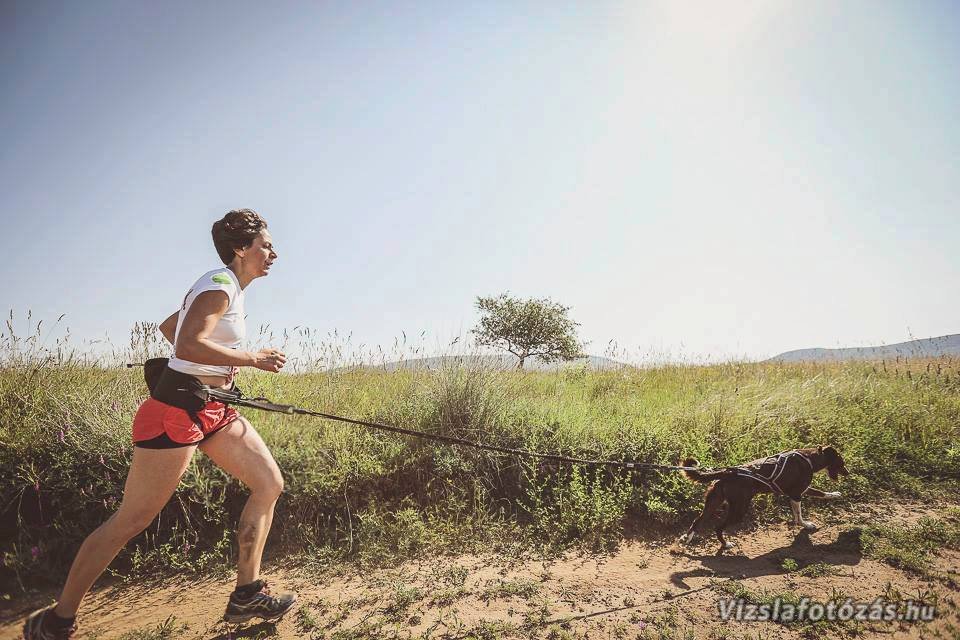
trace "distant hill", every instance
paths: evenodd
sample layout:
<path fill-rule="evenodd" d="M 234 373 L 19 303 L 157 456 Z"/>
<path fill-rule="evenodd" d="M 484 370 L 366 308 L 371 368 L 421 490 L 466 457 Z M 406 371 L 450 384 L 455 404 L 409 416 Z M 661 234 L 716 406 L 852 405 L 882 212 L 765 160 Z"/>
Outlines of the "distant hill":
<path fill-rule="evenodd" d="M 960 356 L 960 333 L 938 337 L 914 340 L 895 344 L 869 347 L 842 348 L 834 349 L 816 348 L 795 350 L 782 353 L 768 360 L 768 362 L 831 361 L 870 360 L 893 359 L 897 357 L 918 358 L 933 358 L 943 356 Z"/>
<path fill-rule="evenodd" d="M 386 363 L 376 367 L 388 371 L 394 371 L 400 369 L 437 369 L 447 366 L 462 364 L 488 367 L 500 369 L 512 369 L 517 367 L 517 358 L 507 354 L 500 355 L 477 355 L 445 356 L 410 359 Z M 587 357 L 565 362 L 558 362 L 547 364 L 536 358 L 531 358 L 526 361 L 524 369 L 534 371 L 552 371 L 569 368 L 584 367 L 593 370 L 607 370 L 624 368 L 631 366 L 608 358 L 596 356 Z"/>

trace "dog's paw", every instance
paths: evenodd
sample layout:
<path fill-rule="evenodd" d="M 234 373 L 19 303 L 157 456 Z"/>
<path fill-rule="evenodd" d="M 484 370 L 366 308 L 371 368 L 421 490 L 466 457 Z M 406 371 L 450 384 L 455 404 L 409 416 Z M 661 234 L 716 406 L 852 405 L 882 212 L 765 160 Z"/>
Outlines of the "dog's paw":
<path fill-rule="evenodd" d="M 728 541 L 721 544 L 717 550 L 716 555 L 720 556 L 724 554 L 725 551 L 733 550 L 736 546 L 733 542 Z"/>
<path fill-rule="evenodd" d="M 802 521 L 801 523 L 802 527 L 806 530 L 815 530 L 819 527 L 818 526 L 817 524 L 811 521 Z"/>
<path fill-rule="evenodd" d="M 841 493 L 837 491 L 833 491 L 831 492 L 825 492 L 824 498 L 831 499 L 841 498 Z"/>

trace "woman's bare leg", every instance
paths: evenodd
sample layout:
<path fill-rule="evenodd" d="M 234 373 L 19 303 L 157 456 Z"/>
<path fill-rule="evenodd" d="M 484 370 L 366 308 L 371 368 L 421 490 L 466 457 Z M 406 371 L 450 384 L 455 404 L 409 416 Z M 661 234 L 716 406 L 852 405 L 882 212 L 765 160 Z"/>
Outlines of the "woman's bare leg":
<path fill-rule="evenodd" d="M 237 586 L 246 585 L 258 579 L 263 551 L 272 522 L 275 504 L 283 489 L 283 481 L 281 473 L 269 450 L 258 433 L 245 418 L 241 417 L 208 439 L 201 442 L 200 449 L 225 471 L 245 484 L 251 492 L 240 517 L 238 535 L 239 551 Z"/>
<path fill-rule="evenodd" d="M 93 584 L 128 541 L 146 528 L 170 499 L 190 461 L 196 446 L 188 446 L 170 449 L 149 449 L 134 447 L 132 460 L 125 484 L 123 498 L 119 509 L 105 522 L 86 538 L 77 553 L 55 610 L 56 615 L 67 618 L 75 616 L 82 599 Z"/>

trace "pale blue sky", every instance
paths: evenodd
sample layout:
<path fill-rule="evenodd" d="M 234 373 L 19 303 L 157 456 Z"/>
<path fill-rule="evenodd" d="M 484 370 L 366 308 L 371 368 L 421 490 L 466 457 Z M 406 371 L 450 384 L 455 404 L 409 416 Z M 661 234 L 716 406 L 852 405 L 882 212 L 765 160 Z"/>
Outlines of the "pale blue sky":
<path fill-rule="evenodd" d="M 165 318 L 197 276 L 219 264 L 208 235 L 211 223 L 230 208 L 253 207 L 268 219 L 281 257 L 269 276 L 248 288 L 249 323 L 353 333 L 355 343 L 388 344 L 403 331 L 441 343 L 474 326 L 476 295 L 549 296 L 568 305 L 595 354 L 611 339 L 637 355 L 653 350 L 688 357 L 763 357 L 798 347 L 863 345 L 959 332 L 960 222 L 960 7 L 949 2 L 762 2 L 191 3 L 0 3 L 0 212 L 9 230 L 0 296 L 4 307 L 52 320 L 62 313 L 76 338 L 110 337 L 122 344 L 133 322 Z"/>

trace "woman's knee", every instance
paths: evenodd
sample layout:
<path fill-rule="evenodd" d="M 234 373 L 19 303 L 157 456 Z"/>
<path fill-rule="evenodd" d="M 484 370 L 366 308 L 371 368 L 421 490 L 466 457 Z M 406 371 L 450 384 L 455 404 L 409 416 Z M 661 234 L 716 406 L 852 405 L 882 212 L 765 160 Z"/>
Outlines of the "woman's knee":
<path fill-rule="evenodd" d="M 274 499 L 278 499 L 282 493 L 285 485 L 282 475 L 278 471 L 271 476 L 271 481 L 268 487 L 268 492 Z"/>
<path fill-rule="evenodd" d="M 271 472 L 262 474 L 250 487 L 251 493 L 264 498 L 270 498 L 276 501 L 280 496 L 284 488 L 284 481 L 282 476 L 278 469 L 275 469 Z"/>
<path fill-rule="evenodd" d="M 156 516 L 155 513 L 144 511 L 132 511 L 125 512 L 122 510 L 114 514 L 105 524 L 106 529 L 112 536 L 125 541 L 137 536 L 149 526 Z"/>

